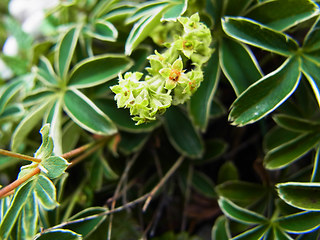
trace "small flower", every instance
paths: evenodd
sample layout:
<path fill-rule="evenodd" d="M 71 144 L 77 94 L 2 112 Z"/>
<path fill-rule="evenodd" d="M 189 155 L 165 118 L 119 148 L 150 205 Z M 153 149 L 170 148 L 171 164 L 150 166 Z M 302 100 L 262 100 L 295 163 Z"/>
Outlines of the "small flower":
<path fill-rule="evenodd" d="M 150 63 L 150 67 L 145 69 L 149 72 L 149 74 L 153 75 L 157 75 L 159 73 L 160 69 L 162 69 L 166 63 L 165 62 L 165 57 L 156 51 L 155 50 L 155 54 L 151 55 L 146 59 L 148 59 Z"/>
<path fill-rule="evenodd" d="M 192 32 L 193 31 L 199 27 L 199 24 L 200 18 L 198 13 L 194 14 L 189 18 L 185 17 L 179 17 L 178 20 L 183 26 L 186 33 Z"/>
<path fill-rule="evenodd" d="M 196 52 L 198 47 L 200 43 L 199 41 L 193 38 L 194 37 L 190 35 L 183 38 L 180 38 L 174 42 L 174 46 L 177 50 L 182 51 L 185 56 L 190 59 L 192 54 Z"/>
<path fill-rule="evenodd" d="M 186 76 L 185 76 L 183 68 L 183 63 L 181 58 L 180 57 L 169 67 L 171 68 L 165 68 L 161 69 L 159 73 L 166 79 L 165 84 L 165 88 L 169 90 L 171 90 L 176 87 L 177 83 L 185 81 Z"/>
<path fill-rule="evenodd" d="M 128 72 L 124 75 L 124 79 L 120 73 L 119 76 L 119 85 L 116 85 L 109 88 L 116 94 L 115 96 L 115 100 L 117 101 L 117 105 L 119 108 L 126 107 L 130 107 L 128 106 L 132 104 L 132 101 L 135 101 L 135 96 L 133 95 L 137 95 L 142 91 L 144 82 L 139 81 L 143 74 L 139 72 L 131 73 L 133 72 Z"/>

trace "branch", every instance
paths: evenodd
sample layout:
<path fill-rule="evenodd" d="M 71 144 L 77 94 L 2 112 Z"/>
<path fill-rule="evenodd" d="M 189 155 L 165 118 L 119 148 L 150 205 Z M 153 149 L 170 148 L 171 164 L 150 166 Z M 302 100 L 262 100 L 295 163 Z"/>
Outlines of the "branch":
<path fill-rule="evenodd" d="M 32 170 L 32 171 L 20 178 L 16 180 L 10 184 L 1 189 L 0 190 L 0 199 L 4 197 L 9 195 L 8 193 L 12 192 L 12 191 L 23 183 L 25 182 L 35 175 L 40 173 L 41 170 L 37 167 L 36 168 Z"/>
<path fill-rule="evenodd" d="M 16 153 L 9 151 L 1 149 L 0 150 L 0 154 L 3 155 L 12 157 L 25 160 L 34 162 L 39 163 L 41 162 L 41 159 L 40 159 L 33 157 L 17 153 Z"/>
<path fill-rule="evenodd" d="M 109 215 L 114 213 L 119 212 L 125 209 L 130 208 L 144 201 L 148 200 L 148 204 L 151 200 L 152 196 L 158 191 L 177 169 L 180 166 L 184 159 L 184 156 L 181 156 L 176 162 L 169 170 L 166 174 L 160 181 L 153 189 L 151 192 L 147 193 L 140 197 L 132 201 L 111 210 L 108 210 L 102 213 L 93 215 L 86 217 L 74 220 L 68 221 L 42 231 L 42 233 L 48 232 L 53 229 L 62 228 L 67 225 L 81 222 L 94 219 L 98 217 Z M 145 206 L 147 207 L 146 203 Z"/>

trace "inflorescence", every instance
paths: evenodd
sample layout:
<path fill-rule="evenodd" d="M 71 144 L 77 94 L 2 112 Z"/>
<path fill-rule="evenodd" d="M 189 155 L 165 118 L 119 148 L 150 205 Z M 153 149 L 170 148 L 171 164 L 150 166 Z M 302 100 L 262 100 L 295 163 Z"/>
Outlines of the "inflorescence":
<path fill-rule="evenodd" d="M 137 125 L 156 119 L 156 116 L 164 113 L 166 109 L 173 105 L 182 104 L 187 101 L 198 88 L 203 78 L 202 65 L 208 61 L 213 51 L 210 46 L 212 40 L 210 31 L 207 26 L 200 22 L 199 15 L 195 14 L 190 17 L 179 17 L 178 20 L 183 26 L 183 32 L 182 36 L 177 36 L 171 44 L 167 44 L 169 48 L 161 54 L 155 51 L 155 54 L 149 56 L 150 67 L 146 68 L 148 73 L 142 81 L 143 73 L 139 72 L 128 72 L 123 75 L 119 74 L 119 84 L 111 87 L 111 90 L 116 94 L 115 98 L 118 108 L 129 108 L 134 121 L 137 121 Z"/>

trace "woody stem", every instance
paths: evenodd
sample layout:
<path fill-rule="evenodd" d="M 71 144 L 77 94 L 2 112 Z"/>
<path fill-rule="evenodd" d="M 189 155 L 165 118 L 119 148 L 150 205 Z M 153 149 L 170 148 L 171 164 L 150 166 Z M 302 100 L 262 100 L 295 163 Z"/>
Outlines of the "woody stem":
<path fill-rule="evenodd" d="M 34 162 L 39 163 L 41 162 L 41 159 L 36 158 L 29 156 L 17 153 L 16 153 L 9 151 L 1 149 L 0 150 L 0 154 L 3 155 L 12 157 L 25 160 Z"/>
<path fill-rule="evenodd" d="M 40 173 L 40 169 L 37 167 L 30 172 L 24 176 L 16 180 L 10 184 L 5 187 L 1 189 L 0 190 L 0 199 L 5 196 L 10 192 L 35 175 Z"/>

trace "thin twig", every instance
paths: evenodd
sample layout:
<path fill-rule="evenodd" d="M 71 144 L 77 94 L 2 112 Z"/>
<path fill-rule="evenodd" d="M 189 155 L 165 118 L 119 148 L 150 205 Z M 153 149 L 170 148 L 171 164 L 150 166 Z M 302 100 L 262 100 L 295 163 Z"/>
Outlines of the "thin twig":
<path fill-rule="evenodd" d="M 78 155 L 86 150 L 95 144 L 96 144 L 96 142 L 92 142 L 87 144 L 86 144 L 78 148 L 72 150 L 68 152 L 63 154 L 64 155 L 61 155 L 62 158 L 69 159 L 76 156 L 77 155 Z"/>
<path fill-rule="evenodd" d="M 159 189 L 169 178 L 181 164 L 183 162 L 184 158 L 182 155 L 177 161 L 169 170 L 166 174 L 151 192 L 147 193 L 140 197 L 128 203 L 113 209 L 97 214 L 82 218 L 65 222 L 55 226 L 47 229 L 42 232 L 43 233 L 50 231 L 53 229 L 62 228 L 67 225 L 81 222 L 94 219 L 98 217 L 109 215 L 113 214 L 132 207 L 146 200 L 147 199 Z"/>
<path fill-rule="evenodd" d="M 137 152 L 127 164 L 125 168 L 117 186 L 115 192 L 113 196 L 113 200 L 111 204 L 111 211 L 115 209 L 116 199 L 117 199 L 122 186 L 126 179 L 129 172 L 135 161 L 140 153 L 141 152 Z M 112 227 L 113 218 L 113 214 L 111 214 L 109 218 L 108 235 L 107 239 L 109 240 L 111 239 Z"/>
<path fill-rule="evenodd" d="M 193 176 L 193 166 L 190 164 L 189 166 L 187 178 L 187 182 L 184 205 L 183 215 L 182 217 L 181 230 L 180 230 L 181 232 L 185 231 L 187 223 L 187 207 L 190 199 L 191 191 L 191 184 Z"/>
<path fill-rule="evenodd" d="M 82 161 L 84 159 L 91 155 L 91 154 L 95 152 L 101 147 L 105 144 L 105 142 L 101 142 L 99 143 L 94 147 L 89 150 L 78 157 L 72 160 L 71 159 L 71 163 L 68 168 L 70 168 Z"/>
<path fill-rule="evenodd" d="M 3 155 L 12 157 L 25 160 L 34 162 L 39 163 L 41 162 L 41 159 L 40 159 L 33 157 L 22 154 L 16 153 L 9 151 L 1 149 L 0 150 L 0 154 Z"/>
<path fill-rule="evenodd" d="M 156 186 L 155 186 L 149 194 L 148 198 L 147 198 L 145 203 L 142 209 L 143 211 L 144 212 L 145 212 L 149 204 L 152 199 L 152 198 L 163 185 L 172 175 L 179 167 L 183 161 L 184 160 L 184 156 L 181 156 L 169 170 Z"/>
<path fill-rule="evenodd" d="M 35 175 L 40 173 L 40 169 L 37 167 L 30 172 L 24 176 L 16 180 L 10 184 L 1 189 L 0 190 L 0 199 L 5 196 L 8 196 L 8 193 L 12 192 L 13 190 L 29 179 Z"/>

